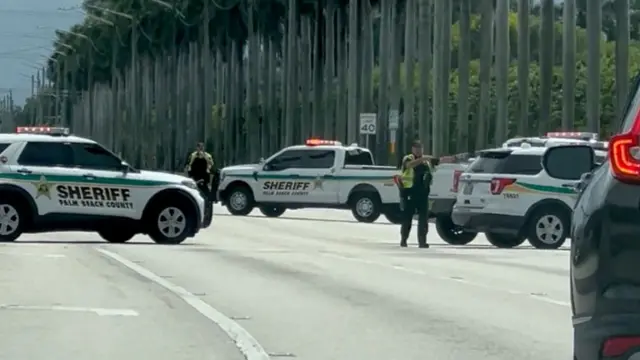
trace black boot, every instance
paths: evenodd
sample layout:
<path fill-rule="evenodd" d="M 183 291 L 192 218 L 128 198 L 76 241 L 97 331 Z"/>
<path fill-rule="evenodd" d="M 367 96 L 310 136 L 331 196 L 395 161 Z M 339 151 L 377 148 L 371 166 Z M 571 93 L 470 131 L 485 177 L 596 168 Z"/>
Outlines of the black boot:
<path fill-rule="evenodd" d="M 426 235 L 425 238 L 419 238 L 418 241 L 418 247 L 421 248 L 429 248 L 429 246 L 426 241 Z"/>
<path fill-rule="evenodd" d="M 407 247 L 407 239 L 405 238 L 403 238 L 400 243 L 400 246 L 403 247 Z"/>

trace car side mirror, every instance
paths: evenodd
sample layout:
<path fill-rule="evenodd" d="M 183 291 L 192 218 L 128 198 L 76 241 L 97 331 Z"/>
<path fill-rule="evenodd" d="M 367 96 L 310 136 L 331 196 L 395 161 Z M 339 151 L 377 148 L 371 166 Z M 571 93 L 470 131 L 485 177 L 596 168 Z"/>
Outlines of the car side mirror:
<path fill-rule="evenodd" d="M 560 146 L 554 146 L 547 149 L 542 159 L 542 165 L 547 174 L 556 179 L 569 180 L 580 180 L 584 174 L 592 173 L 595 163 L 595 153 L 592 147 L 588 145 L 562 145 Z"/>
<path fill-rule="evenodd" d="M 265 159 L 264 158 L 260 158 L 259 163 L 260 164 L 264 164 L 265 163 Z"/>
<path fill-rule="evenodd" d="M 121 171 L 124 173 L 128 173 L 131 168 L 129 164 L 127 162 L 123 161 L 121 163 Z"/>

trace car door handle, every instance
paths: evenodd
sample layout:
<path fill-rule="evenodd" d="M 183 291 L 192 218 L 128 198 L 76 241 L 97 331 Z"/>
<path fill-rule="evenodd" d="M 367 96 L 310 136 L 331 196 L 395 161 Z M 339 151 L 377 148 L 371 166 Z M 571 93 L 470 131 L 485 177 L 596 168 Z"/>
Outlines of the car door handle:
<path fill-rule="evenodd" d="M 95 180 L 95 175 L 91 174 L 84 174 L 83 177 L 88 180 Z"/>
<path fill-rule="evenodd" d="M 30 174 L 33 172 L 30 170 L 25 168 L 21 168 L 17 170 L 17 172 L 24 175 Z"/>
<path fill-rule="evenodd" d="M 575 183 L 564 183 L 566 184 L 562 184 L 561 186 L 567 188 L 577 188 L 575 187 L 579 184 Z"/>

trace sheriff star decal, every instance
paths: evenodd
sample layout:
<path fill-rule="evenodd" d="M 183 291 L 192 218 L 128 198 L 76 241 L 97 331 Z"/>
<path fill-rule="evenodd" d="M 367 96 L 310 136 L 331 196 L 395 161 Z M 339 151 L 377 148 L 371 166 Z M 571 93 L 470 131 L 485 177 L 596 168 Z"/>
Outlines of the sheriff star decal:
<path fill-rule="evenodd" d="M 37 192 L 36 197 L 36 199 L 40 197 L 40 196 L 44 196 L 48 198 L 49 199 L 51 199 L 50 189 L 51 189 L 52 184 L 49 183 L 44 175 L 41 175 L 41 176 L 38 182 L 34 182 L 33 184 L 35 187 Z"/>
<path fill-rule="evenodd" d="M 313 182 L 313 190 L 314 190 L 318 189 L 323 190 L 323 180 L 319 175 Z"/>

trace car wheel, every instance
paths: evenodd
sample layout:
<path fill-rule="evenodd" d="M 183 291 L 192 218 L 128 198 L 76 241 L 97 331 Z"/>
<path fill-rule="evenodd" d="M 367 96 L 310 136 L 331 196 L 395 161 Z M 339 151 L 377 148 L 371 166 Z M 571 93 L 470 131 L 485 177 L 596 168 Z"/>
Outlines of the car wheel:
<path fill-rule="evenodd" d="M 541 249 L 556 249 L 563 245 L 568 236 L 570 224 L 570 215 L 568 211 L 557 206 L 546 206 L 535 211 L 528 221 L 527 238 L 530 244 L 536 248 Z"/>
<path fill-rule="evenodd" d="M 227 199 L 226 206 L 229 212 L 233 215 L 245 216 L 249 214 L 253 210 L 254 206 L 254 200 L 253 195 L 251 191 L 248 187 L 244 186 L 237 186 L 230 190 Z"/>
<path fill-rule="evenodd" d="M 107 230 L 102 230 L 97 233 L 105 240 L 111 243 L 124 243 L 128 241 L 134 237 L 135 233 L 131 231 L 114 229 Z"/>
<path fill-rule="evenodd" d="M 516 247 L 522 244 L 526 239 L 524 236 L 508 234 L 496 233 L 485 233 L 486 237 L 490 244 L 499 248 L 511 248 Z"/>
<path fill-rule="evenodd" d="M 194 219 L 188 205 L 183 202 L 174 203 L 165 201 L 154 206 L 154 210 L 149 219 L 150 225 L 149 235 L 156 244 L 181 244 L 189 235 L 194 233 L 194 229 L 197 223 L 196 219 Z"/>
<path fill-rule="evenodd" d="M 0 242 L 13 242 L 23 233 L 25 221 L 27 217 L 26 212 L 20 204 L 17 199 L 9 198 L 0 202 Z"/>
<path fill-rule="evenodd" d="M 351 203 L 352 213 L 358 222 L 372 223 L 378 219 L 381 213 L 381 206 L 378 194 L 373 192 L 363 192 L 361 193 L 355 194 Z"/>
<path fill-rule="evenodd" d="M 211 224 L 213 216 L 213 202 L 209 201 L 207 201 L 204 208 L 205 214 L 202 225 L 202 228 L 208 228 Z"/>
<path fill-rule="evenodd" d="M 275 205 L 264 205 L 259 207 L 260 212 L 264 215 L 268 217 L 278 217 L 282 215 L 287 210 L 284 207 Z"/>
<path fill-rule="evenodd" d="M 472 232 L 463 230 L 462 228 L 454 224 L 450 216 L 437 216 L 435 223 L 437 232 L 440 238 L 447 243 L 451 245 L 465 245 L 473 241 L 477 237 L 477 232 Z"/>

